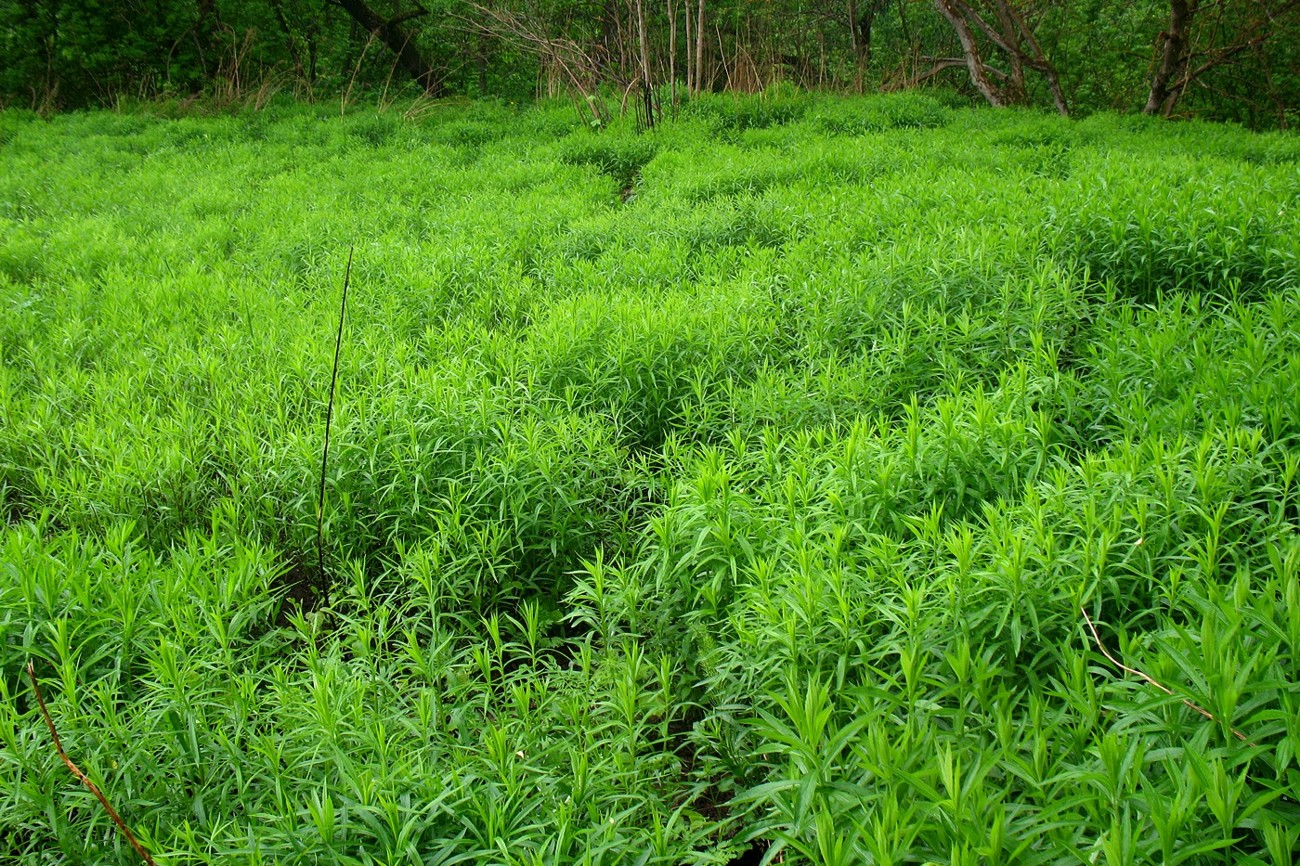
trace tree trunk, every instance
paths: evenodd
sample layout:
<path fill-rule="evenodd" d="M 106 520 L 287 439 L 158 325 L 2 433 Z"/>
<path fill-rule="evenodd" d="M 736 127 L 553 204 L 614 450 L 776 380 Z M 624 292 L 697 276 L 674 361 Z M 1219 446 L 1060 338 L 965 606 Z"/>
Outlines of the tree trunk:
<path fill-rule="evenodd" d="M 985 62 L 980 52 L 979 46 L 971 27 L 966 18 L 956 7 L 953 0 L 935 0 L 936 8 L 955 30 L 961 44 L 971 82 L 992 106 L 1005 107 L 1008 103 L 1006 97 L 989 79 Z"/>
<path fill-rule="evenodd" d="M 703 92 L 704 84 L 704 64 L 705 30 L 704 24 L 705 18 L 705 0 L 697 0 L 696 48 L 695 71 L 695 84 L 697 93 Z"/>
<path fill-rule="evenodd" d="M 674 0 L 667 0 L 667 6 L 670 23 L 669 52 L 669 76 L 671 92 L 670 101 L 674 116 L 676 116 L 677 106 L 676 52 L 677 48 L 677 26 L 676 5 Z"/>
<path fill-rule="evenodd" d="M 301 82 L 307 79 L 307 69 L 308 65 L 299 49 L 298 41 L 288 21 L 284 11 L 282 0 L 271 0 L 270 4 L 284 40 L 286 49 L 295 67 L 295 74 Z"/>
<path fill-rule="evenodd" d="M 1069 116 L 1068 106 L 1054 65 L 1050 62 L 1033 32 L 1014 6 L 1004 0 L 998 0 L 1013 25 L 1011 32 L 1012 38 L 1022 38 L 1032 51 L 1032 59 L 1029 65 L 1045 77 L 1053 97 L 1054 105 L 1062 116 Z"/>
<path fill-rule="evenodd" d="M 430 96 L 440 95 L 442 91 L 441 77 L 438 70 L 427 60 L 403 25 L 405 21 L 428 14 L 428 10 L 418 6 L 413 10 L 387 19 L 377 13 L 363 0 L 333 0 L 342 8 L 361 26 L 381 40 L 396 57 L 398 65 Z"/>
<path fill-rule="evenodd" d="M 1152 79 L 1148 99 L 1143 111 L 1147 114 L 1159 113 L 1168 117 L 1184 90 L 1181 79 L 1185 78 L 1190 57 L 1190 27 L 1197 8 L 1197 0 L 1170 0 L 1170 28 L 1159 35 L 1160 51 L 1160 60 Z"/>
<path fill-rule="evenodd" d="M 854 53 L 855 66 L 854 91 L 861 93 L 864 87 L 866 69 L 871 60 L 872 48 L 872 38 L 875 18 L 888 0 L 864 0 L 860 7 L 857 0 L 848 0 L 848 14 L 852 48 Z"/>
<path fill-rule="evenodd" d="M 622 69 L 623 59 L 620 44 L 619 14 L 615 0 L 606 0 L 601 7 L 598 43 L 595 53 L 596 69 L 599 76 L 606 79 L 617 78 Z"/>
<path fill-rule="evenodd" d="M 910 47 L 915 46 L 916 42 L 913 38 L 911 28 L 906 13 L 906 7 L 905 0 L 898 0 L 897 5 L 900 25 L 904 38 L 905 43 Z"/>
<path fill-rule="evenodd" d="M 1019 38 L 1009 5 L 1005 0 L 995 0 L 994 5 L 998 23 L 1005 42 L 1006 54 L 1009 65 L 1009 73 L 1005 88 L 1008 101 L 1012 103 L 1027 103 L 1028 95 L 1024 73 L 1025 59 L 1019 49 L 1018 42 Z"/>
<path fill-rule="evenodd" d="M 478 84 L 478 94 L 480 98 L 487 95 L 488 85 L 488 46 L 486 36 L 480 33 L 477 37 L 476 44 L 475 58 Z"/>
<path fill-rule="evenodd" d="M 686 49 L 685 54 L 685 83 L 686 93 L 689 95 L 694 93 L 694 79 L 695 72 L 693 62 L 693 26 L 692 9 L 690 0 L 684 0 L 684 37 Z"/>
<path fill-rule="evenodd" d="M 640 58 L 640 68 L 646 126 L 652 129 L 655 124 L 655 115 L 654 96 L 649 54 L 648 30 L 642 0 L 635 0 L 636 21 Z"/>
<path fill-rule="evenodd" d="M 1000 106 L 1025 103 L 1028 99 L 1025 75 L 1025 68 L 1034 70 L 1046 78 L 1056 107 L 1061 114 L 1068 115 L 1068 110 L 1055 68 L 1047 58 L 1031 29 L 1010 0 L 985 0 L 984 8 L 992 7 L 994 25 L 966 0 L 935 0 L 935 6 L 957 33 L 971 81 L 991 105 Z M 1007 71 L 1003 72 L 989 65 L 982 54 L 977 30 L 988 43 L 990 50 L 998 52 L 1008 64 Z M 996 76 L 1001 84 L 995 84 L 990 75 Z"/>
<path fill-rule="evenodd" d="M 855 62 L 854 87 L 855 92 L 861 93 L 863 89 L 866 63 L 866 50 L 861 41 L 859 33 L 857 4 L 855 0 L 848 0 L 848 21 L 850 30 L 851 44 L 853 50 Z"/>

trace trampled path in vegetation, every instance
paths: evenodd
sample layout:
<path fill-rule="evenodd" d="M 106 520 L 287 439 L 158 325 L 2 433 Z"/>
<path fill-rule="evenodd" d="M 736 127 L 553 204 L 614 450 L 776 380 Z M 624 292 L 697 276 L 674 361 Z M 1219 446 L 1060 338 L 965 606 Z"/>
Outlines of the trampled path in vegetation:
<path fill-rule="evenodd" d="M 0 861 L 134 863 L 136 855 L 58 757 L 23 671 L 34 664 L 66 751 L 95 781 L 160 864 L 726 863 L 747 850 L 786 863 L 1294 863 L 1300 812 L 1300 137 L 1106 115 L 1073 121 L 1026 112 L 958 109 L 926 96 L 699 98 L 654 131 L 585 129 L 572 106 L 444 105 L 421 114 L 286 106 L 234 117 L 0 114 Z M 328 606 L 319 591 L 316 493 L 344 265 L 356 246 L 327 471 L 323 530 Z"/>

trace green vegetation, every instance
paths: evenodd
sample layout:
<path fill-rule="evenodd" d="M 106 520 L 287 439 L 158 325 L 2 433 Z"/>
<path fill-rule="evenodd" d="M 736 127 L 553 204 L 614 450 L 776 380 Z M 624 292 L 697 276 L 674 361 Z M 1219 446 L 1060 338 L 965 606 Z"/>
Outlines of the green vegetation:
<path fill-rule="evenodd" d="M 602 98 L 638 112 L 647 124 L 691 95 L 723 92 L 753 94 L 782 86 L 846 94 L 946 87 L 966 103 L 1053 107 L 1062 113 L 1127 112 L 1231 121 L 1256 129 L 1293 129 L 1300 120 L 1300 3 L 1291 0 L 695 0 L 180 0 L 0 0 L 0 107 L 25 107 L 45 114 L 72 109 L 166 103 L 181 111 L 259 109 L 280 93 L 308 102 L 392 105 L 413 96 L 494 98 L 521 101 L 567 94 L 582 104 L 591 122 L 602 123 Z"/>
<path fill-rule="evenodd" d="M 434 107 L 420 117 L 299 107 L 218 119 L 0 113 L 0 858 L 33 863 L 133 863 L 135 855 L 58 759 L 23 673 L 32 659 L 66 747 L 163 863 L 724 863 L 757 840 L 786 863 L 1294 863 L 1300 846 L 1300 138 L 1103 115 L 1076 122 L 1027 112 L 953 109 L 920 94 L 850 100 L 782 97 L 701 97 L 651 133 L 589 130 L 570 105 Z M 343 266 L 356 245 L 323 516 L 330 606 L 316 594 L 316 487 Z M 1104 653 L 1172 689 L 1171 696 L 1116 666 Z"/>

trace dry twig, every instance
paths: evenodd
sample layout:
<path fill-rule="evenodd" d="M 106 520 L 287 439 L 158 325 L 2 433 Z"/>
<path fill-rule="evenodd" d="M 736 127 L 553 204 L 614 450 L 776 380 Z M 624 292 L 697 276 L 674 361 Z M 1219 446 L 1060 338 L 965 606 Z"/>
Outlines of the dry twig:
<path fill-rule="evenodd" d="M 136 838 L 126 824 L 92 780 L 69 758 L 64 749 L 51 716 L 46 705 L 35 674 L 34 663 L 29 660 L 27 671 L 34 693 L 58 754 L 66 766 L 99 801 L 118 828 L 141 857 L 150 866 L 157 866 L 150 854 Z"/>
<path fill-rule="evenodd" d="M 1086 610 L 1081 606 L 1081 612 L 1100 652 L 1114 665 L 1125 672 L 1138 677 L 1166 694 L 1170 696 L 1176 696 L 1172 690 L 1142 671 L 1128 666 L 1116 659 L 1106 648 L 1102 642 L 1095 626 Z M 1214 714 L 1187 698 L 1179 698 L 1182 703 L 1208 720 L 1223 723 Z M 1251 745 L 1256 745 L 1249 742 L 1243 733 L 1234 727 L 1228 725 L 1229 730 L 1241 741 Z"/>

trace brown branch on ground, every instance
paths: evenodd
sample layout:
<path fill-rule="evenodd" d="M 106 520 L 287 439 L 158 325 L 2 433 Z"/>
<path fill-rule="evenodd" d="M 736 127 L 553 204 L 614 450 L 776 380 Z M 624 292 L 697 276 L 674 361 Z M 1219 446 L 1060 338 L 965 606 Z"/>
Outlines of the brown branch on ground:
<path fill-rule="evenodd" d="M 1102 642 L 1095 626 L 1086 610 L 1081 606 L 1081 612 L 1100 652 L 1114 665 L 1125 672 L 1138 677 L 1166 694 L 1170 696 L 1176 696 L 1172 690 L 1142 671 L 1135 669 L 1124 664 L 1114 657 L 1106 648 Z M 1208 720 L 1224 724 L 1228 724 L 1221 720 L 1209 711 L 1187 698 L 1179 698 L 1182 703 Z M 1243 733 L 1231 725 L 1227 725 L 1229 729 L 1239 740 L 1253 746 Z"/>
<path fill-rule="evenodd" d="M 33 662 L 29 660 L 27 667 L 27 673 L 40 709 L 50 733 L 59 757 L 76 778 L 97 798 L 126 839 L 149 866 L 157 866 L 151 855 L 136 838 L 120 816 L 111 805 L 98 787 L 67 755 L 45 702 L 36 677 Z"/>

